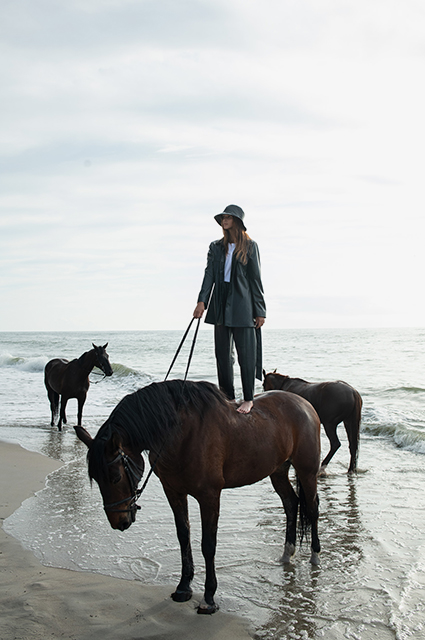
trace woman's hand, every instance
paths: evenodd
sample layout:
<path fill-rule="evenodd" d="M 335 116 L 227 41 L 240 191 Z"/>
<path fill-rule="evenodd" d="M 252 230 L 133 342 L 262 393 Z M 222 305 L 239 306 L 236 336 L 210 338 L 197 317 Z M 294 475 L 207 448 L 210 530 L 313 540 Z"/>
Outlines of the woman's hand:
<path fill-rule="evenodd" d="M 265 322 L 265 318 L 263 317 L 256 317 L 255 320 L 255 328 L 257 329 L 261 328 L 264 324 Z"/>
<path fill-rule="evenodd" d="M 193 313 L 193 317 L 197 319 L 202 318 L 203 314 L 205 310 L 205 306 L 204 302 L 198 302 Z"/>

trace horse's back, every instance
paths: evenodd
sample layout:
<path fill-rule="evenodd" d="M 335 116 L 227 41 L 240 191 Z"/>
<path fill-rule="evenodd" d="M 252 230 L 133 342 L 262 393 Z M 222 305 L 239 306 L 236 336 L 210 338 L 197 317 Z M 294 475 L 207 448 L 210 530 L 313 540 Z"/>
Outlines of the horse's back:
<path fill-rule="evenodd" d="M 307 383 L 293 391 L 308 400 L 318 412 L 322 422 L 331 419 L 336 419 L 339 417 L 340 421 L 354 410 L 355 407 L 361 399 L 360 394 L 350 385 L 342 381 L 332 381 L 334 382 L 311 383 Z"/>
<path fill-rule="evenodd" d="M 282 442 L 291 441 L 292 456 L 296 450 L 310 451 L 316 451 L 318 457 L 320 453 L 320 420 L 316 410 L 308 400 L 297 394 L 288 391 L 270 390 L 256 397 L 254 405 L 266 416 L 269 425 L 274 423 L 276 427 L 276 437 Z"/>
<path fill-rule="evenodd" d="M 64 373 L 69 362 L 67 359 L 56 358 L 49 361 L 45 366 L 44 372 L 45 376 L 45 384 L 52 387 L 56 391 L 60 393 L 59 387 L 61 386 L 63 378 Z"/>

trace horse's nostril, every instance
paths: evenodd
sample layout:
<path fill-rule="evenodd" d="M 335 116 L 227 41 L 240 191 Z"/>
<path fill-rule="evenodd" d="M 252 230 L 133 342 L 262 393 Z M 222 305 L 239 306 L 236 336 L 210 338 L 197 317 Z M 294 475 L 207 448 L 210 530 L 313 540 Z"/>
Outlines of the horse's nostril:
<path fill-rule="evenodd" d="M 118 527 L 121 531 L 123 531 L 127 529 L 131 526 L 131 522 L 127 520 L 124 520 L 119 522 Z"/>

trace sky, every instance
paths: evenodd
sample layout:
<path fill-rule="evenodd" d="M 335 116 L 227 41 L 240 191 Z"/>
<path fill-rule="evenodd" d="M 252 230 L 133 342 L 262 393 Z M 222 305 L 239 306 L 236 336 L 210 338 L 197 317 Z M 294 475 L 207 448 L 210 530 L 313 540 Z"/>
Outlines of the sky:
<path fill-rule="evenodd" d="M 424 186 L 425 120 L 425 4 L 418 0 L 103 0 L 2 0 L 0 14 L 0 331 L 32 331 L 185 329 L 191 319 L 202 280 L 209 243 L 222 235 L 213 217 L 231 203 L 243 207 L 248 233 L 259 245 L 267 310 L 266 329 L 318 327 L 396 327 L 425 326 L 424 272 L 425 204 Z"/>

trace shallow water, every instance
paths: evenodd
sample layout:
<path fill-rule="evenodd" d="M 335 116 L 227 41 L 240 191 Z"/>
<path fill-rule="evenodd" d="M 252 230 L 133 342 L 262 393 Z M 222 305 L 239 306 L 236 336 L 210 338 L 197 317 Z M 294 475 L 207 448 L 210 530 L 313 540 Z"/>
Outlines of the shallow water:
<path fill-rule="evenodd" d="M 265 336 L 265 367 L 312 380 L 343 378 L 358 388 L 365 400 L 358 476 L 347 477 L 348 452 L 342 426 L 338 429 L 343 444 L 328 468 L 328 476 L 319 479 L 320 513 L 319 530 L 322 544 L 321 567 L 310 566 L 308 544 L 303 543 L 290 566 L 280 565 L 286 517 L 268 479 L 250 487 L 223 491 L 216 562 L 218 582 L 217 601 L 222 609 L 248 617 L 258 638 L 270 640 L 317 638 L 423 638 L 425 634 L 425 509 L 423 505 L 425 424 L 422 406 L 425 390 L 423 362 L 423 331 L 367 332 L 271 332 L 274 336 Z M 49 342 L 44 335 L 37 353 L 35 337 L 18 351 L 19 341 L 11 345 L 13 358 L 22 357 L 23 363 L 0 366 L 0 374 L 9 386 L 9 396 L 1 398 L 0 439 L 11 439 L 66 462 L 65 466 L 50 476 L 47 489 L 28 501 L 4 523 L 6 528 L 46 564 L 108 574 L 146 583 L 176 585 L 179 578 L 180 556 L 172 515 L 157 478 L 152 477 L 140 502 L 142 508 L 131 528 L 123 533 L 111 530 L 104 514 L 97 486 L 89 487 L 85 460 L 85 449 L 68 426 L 62 433 L 50 427 L 41 370 L 27 364 L 51 357 L 43 347 Z M 157 335 L 144 336 L 144 348 L 130 356 L 131 337 L 125 333 L 119 353 L 113 358 L 113 339 L 108 347 L 116 374 L 91 388 L 84 414 L 87 426 L 93 434 L 123 394 L 154 379 L 162 379 L 181 336 L 167 333 L 162 338 L 154 370 L 147 367 L 155 355 Z M 190 502 L 193 547 L 196 567 L 194 590 L 201 594 L 204 577 L 198 508 L 194 500 Z M 193 366 L 199 377 L 214 380 L 210 332 L 203 332 Z M 10 390 L 17 377 L 34 403 L 28 409 Z M 66 337 L 77 342 L 78 333 Z M 327 440 L 323 437 L 323 450 L 327 449 Z"/>

